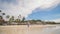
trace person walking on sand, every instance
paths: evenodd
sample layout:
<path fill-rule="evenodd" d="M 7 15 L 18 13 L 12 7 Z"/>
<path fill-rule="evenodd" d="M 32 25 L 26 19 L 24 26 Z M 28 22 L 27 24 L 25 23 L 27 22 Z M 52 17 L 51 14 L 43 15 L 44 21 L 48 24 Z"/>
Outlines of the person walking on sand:
<path fill-rule="evenodd" d="M 27 24 L 28 28 L 30 25 L 29 21 Z"/>

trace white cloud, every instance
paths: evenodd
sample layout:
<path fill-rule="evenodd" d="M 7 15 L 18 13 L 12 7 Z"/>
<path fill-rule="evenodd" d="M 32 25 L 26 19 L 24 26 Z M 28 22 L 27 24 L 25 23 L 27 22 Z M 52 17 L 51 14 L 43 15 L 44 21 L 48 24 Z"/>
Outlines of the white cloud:
<path fill-rule="evenodd" d="M 60 19 L 56 19 L 54 20 L 51 21 L 60 22 Z"/>
<path fill-rule="evenodd" d="M 6 13 L 10 15 L 14 15 L 15 17 L 19 15 L 20 14 L 23 16 L 27 17 L 28 15 L 32 13 L 32 9 L 33 10 L 38 7 L 39 7 L 44 10 L 45 9 L 55 7 L 60 3 L 60 0 L 16 0 L 18 4 L 15 5 L 11 3 L 10 4 L 6 3 L 0 3 L 0 8 L 2 8 L 2 10 Z"/>

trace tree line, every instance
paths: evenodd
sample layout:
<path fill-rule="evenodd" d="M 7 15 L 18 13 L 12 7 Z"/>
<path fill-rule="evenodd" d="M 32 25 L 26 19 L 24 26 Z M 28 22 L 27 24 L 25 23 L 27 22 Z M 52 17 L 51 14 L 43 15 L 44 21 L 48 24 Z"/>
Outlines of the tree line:
<path fill-rule="evenodd" d="M 29 25 L 34 24 L 44 24 L 42 25 L 49 24 L 56 24 L 56 22 L 47 22 L 40 20 L 33 20 L 35 19 L 29 20 L 25 20 L 25 17 L 24 17 L 21 19 L 20 20 L 21 16 L 20 14 L 16 20 L 14 16 L 7 15 L 0 10 L 0 25 L 22 25 L 31 24 Z M 9 20 L 8 21 L 4 20 L 3 17 L 3 16 L 7 17 L 5 18 Z"/>

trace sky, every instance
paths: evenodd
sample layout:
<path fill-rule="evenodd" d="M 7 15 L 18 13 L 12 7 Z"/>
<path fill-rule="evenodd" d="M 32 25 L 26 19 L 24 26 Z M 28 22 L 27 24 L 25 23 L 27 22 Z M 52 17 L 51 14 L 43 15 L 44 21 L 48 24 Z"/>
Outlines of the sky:
<path fill-rule="evenodd" d="M 42 10 L 38 8 L 37 8 L 34 10 L 32 10 L 36 12 L 34 12 L 28 16 L 28 19 L 37 19 L 46 20 L 50 21 L 49 20 L 53 21 L 51 20 L 56 21 L 54 20 L 60 21 L 60 5 L 58 5 L 58 6 L 50 10 Z M 38 11 L 38 12 L 37 13 L 37 11 Z"/>
<path fill-rule="evenodd" d="M 26 18 L 26 20 L 35 19 L 40 20 L 44 20 L 48 21 L 46 20 L 51 21 L 60 22 L 60 0 L 0 0 L 0 10 L 3 10 L 1 11 L 7 14 L 5 15 L 15 16 L 13 17 L 17 18 L 17 16 L 21 15 L 21 16 Z M 6 20 L 5 16 L 4 17 Z"/>

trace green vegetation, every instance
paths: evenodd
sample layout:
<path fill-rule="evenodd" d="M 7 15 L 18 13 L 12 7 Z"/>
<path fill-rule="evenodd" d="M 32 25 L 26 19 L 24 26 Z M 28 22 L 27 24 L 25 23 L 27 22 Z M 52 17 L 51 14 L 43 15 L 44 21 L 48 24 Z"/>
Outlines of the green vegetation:
<path fill-rule="evenodd" d="M 50 21 L 46 22 L 41 20 L 33 20 L 35 19 L 29 20 L 25 20 L 25 16 L 24 18 L 23 16 L 21 21 L 21 16 L 20 14 L 16 20 L 14 16 L 7 15 L 6 18 L 7 19 L 9 20 L 7 21 L 6 22 L 3 18 L 4 14 L 5 15 L 7 14 L 3 13 L 2 12 L 0 9 L 0 25 L 24 25 L 31 24 L 29 25 L 35 24 L 39 25 L 37 24 L 41 25 L 52 24 L 58 24 L 54 22 L 48 22 Z M 59 24 L 60 24 L 60 23 L 59 22 Z"/>
<path fill-rule="evenodd" d="M 6 13 L 2 13 L 1 9 L 0 11 L 0 25 L 1 25 L 5 22 L 3 18 L 3 17 L 5 14 Z"/>
<path fill-rule="evenodd" d="M 7 19 L 11 17 L 9 16 L 8 14 L 6 17 Z"/>

